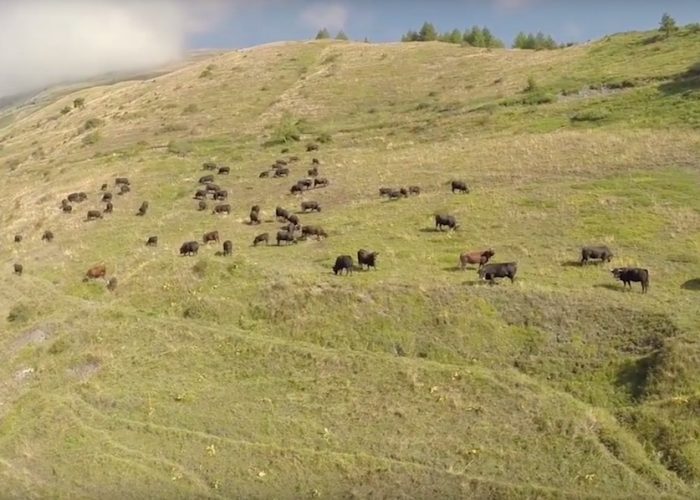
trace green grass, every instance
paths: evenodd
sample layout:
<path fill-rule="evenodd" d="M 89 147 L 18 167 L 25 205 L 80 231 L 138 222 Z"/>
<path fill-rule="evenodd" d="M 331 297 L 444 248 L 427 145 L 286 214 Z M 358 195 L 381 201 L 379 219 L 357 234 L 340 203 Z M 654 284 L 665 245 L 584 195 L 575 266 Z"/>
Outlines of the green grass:
<path fill-rule="evenodd" d="M 693 119 L 700 111 L 690 70 L 696 62 L 699 36 L 683 32 L 667 41 L 643 43 L 651 34 L 625 34 L 586 46 L 556 51 L 483 51 L 437 43 L 383 45 L 324 42 L 286 44 L 211 56 L 146 86 L 129 82 L 79 91 L 89 104 L 89 118 L 79 111 L 51 120 L 75 96 L 65 95 L 4 128 L 0 164 L 31 156 L 40 144 L 44 154 L 5 172 L 6 195 L 0 199 L 5 244 L 0 246 L 0 319 L 0 481 L 8 497 L 231 497 L 700 498 L 700 449 L 697 444 L 700 376 L 696 279 L 700 278 L 700 142 Z M 297 211 L 302 200 L 319 201 L 322 213 L 300 215 L 303 224 L 322 225 L 330 238 L 282 247 L 250 246 L 255 234 L 277 232 L 276 205 Z M 231 174 L 215 180 L 230 192 L 231 216 L 199 212 L 193 196 L 204 160 L 231 166 Z M 480 282 L 475 269 L 458 270 L 459 252 L 489 247 L 496 251 L 495 261 L 518 261 L 517 281 L 490 286 Z M 133 192 L 114 198 L 114 213 L 97 222 L 84 222 L 86 210 L 101 208 L 99 186 L 119 176 L 129 176 Z M 359 247 L 379 251 L 378 269 L 338 278 L 330 270 L 337 254 L 355 255 Z M 610 276 L 609 267 L 638 264 L 651 270 L 650 292 L 626 291 Z M 195 259 L 178 256 L 180 244 L 215 229 L 235 244 L 233 257 L 219 257 L 220 245 L 203 246 Z M 295 198 L 288 194 L 290 185 L 304 177 L 313 157 L 332 184 Z M 616 254 L 611 264 L 578 266 L 581 245 L 606 243 Z M 378 198 L 378 187 L 420 185 L 422 195 L 392 202 Z M 110 292 L 102 281 L 82 282 L 86 268 L 103 262 L 120 283 Z M 277 158 L 299 156 L 287 179 L 258 179 Z M 99 140 L 86 149 L 74 133 L 91 117 L 99 121 Z M 453 213 L 462 224 L 455 233 L 433 231 L 435 212 Z M 69 216 L 57 209 L 67 193 L 83 190 L 90 197 Z M 246 225 L 250 205 L 261 204 L 263 225 Z M 467 180 L 471 195 L 451 195 L 448 181 Z M 133 215 L 145 199 L 151 206 L 145 218 Z M 47 228 L 57 236 L 51 245 L 39 240 Z M 24 276 L 12 276 L 12 263 L 24 263 Z M 144 246 L 150 235 L 159 236 L 158 248 Z M 523 93 L 531 74 L 538 90 Z M 320 151 L 305 152 L 309 142 L 319 142 Z"/>

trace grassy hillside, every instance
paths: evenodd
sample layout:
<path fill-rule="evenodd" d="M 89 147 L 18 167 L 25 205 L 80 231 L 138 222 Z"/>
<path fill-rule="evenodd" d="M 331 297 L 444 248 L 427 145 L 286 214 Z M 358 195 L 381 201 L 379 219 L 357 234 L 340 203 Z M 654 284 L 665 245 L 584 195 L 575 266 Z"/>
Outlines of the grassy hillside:
<path fill-rule="evenodd" d="M 664 41 L 647 32 L 620 35 L 589 45 L 554 51 L 479 50 L 444 44 L 291 43 L 215 55 L 154 79 L 88 88 L 0 122 L 1 221 L 4 241 L 0 250 L 0 481 L 5 498 L 228 497 L 700 498 L 700 133 L 700 83 L 697 70 L 700 34 L 682 32 Z M 298 210 L 301 200 L 318 200 L 324 211 L 300 216 L 302 223 L 323 225 L 330 238 L 282 247 L 251 247 L 255 234 L 276 231 L 275 206 Z M 231 216 L 199 212 L 193 196 L 204 160 L 231 166 L 231 175 L 216 179 L 230 194 Z M 518 261 L 516 283 L 483 284 L 474 269 L 458 270 L 460 251 L 494 247 L 496 262 Z M 379 269 L 338 278 L 329 271 L 338 254 L 355 254 L 360 247 L 379 251 Z M 100 186 L 119 176 L 129 176 L 133 192 L 115 198 L 113 215 L 87 223 L 86 210 L 100 208 Z M 178 256 L 179 244 L 215 229 L 234 242 L 233 257 L 218 256 L 219 245 L 202 248 L 194 259 Z M 610 266 L 639 265 L 651 271 L 650 292 L 624 291 L 608 272 Z M 293 197 L 288 188 L 305 174 L 315 156 L 331 186 Z M 611 265 L 577 266 L 581 245 L 606 243 L 617 254 Z M 257 178 L 275 159 L 299 156 L 288 179 Z M 378 197 L 378 187 L 420 185 L 421 196 L 390 202 Z M 82 282 L 86 269 L 101 262 L 120 283 L 113 292 L 103 282 Z M 462 224 L 457 232 L 434 232 L 432 216 L 437 212 L 453 213 Z M 59 201 L 73 191 L 86 191 L 88 200 L 66 215 Z M 451 195 L 448 180 L 467 180 L 471 195 Z M 262 205 L 264 224 L 245 224 L 252 204 Z M 85 98 L 86 108 L 60 112 L 77 97 Z M 145 199 L 152 206 L 145 218 L 133 215 Z M 57 236 L 52 244 L 40 241 L 47 228 Z M 144 246 L 149 235 L 160 237 L 156 249 Z M 24 264 L 23 276 L 12 275 L 14 262 Z M 306 152 L 308 142 L 319 142 L 319 152 Z"/>

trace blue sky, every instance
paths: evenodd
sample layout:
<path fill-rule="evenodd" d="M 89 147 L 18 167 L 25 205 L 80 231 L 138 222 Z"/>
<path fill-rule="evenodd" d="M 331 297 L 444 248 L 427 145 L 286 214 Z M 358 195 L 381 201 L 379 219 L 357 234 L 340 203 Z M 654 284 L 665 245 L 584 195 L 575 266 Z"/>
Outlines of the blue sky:
<path fill-rule="evenodd" d="M 213 48 L 244 47 L 273 41 L 308 39 L 320 28 L 326 26 L 334 32 L 342 27 L 351 38 L 361 40 L 366 37 L 375 42 L 395 41 L 410 28 L 417 29 L 426 20 L 433 22 L 440 31 L 469 27 L 475 24 L 487 26 L 509 45 L 518 31 L 542 31 L 563 42 L 584 41 L 617 32 L 655 28 L 662 14 L 667 11 L 681 24 L 700 21 L 700 0 L 570 0 L 394 0 L 378 1 L 360 0 L 330 1 L 282 0 L 232 1 L 220 0 L 221 10 L 217 11 L 218 20 L 188 39 L 191 48 Z"/>

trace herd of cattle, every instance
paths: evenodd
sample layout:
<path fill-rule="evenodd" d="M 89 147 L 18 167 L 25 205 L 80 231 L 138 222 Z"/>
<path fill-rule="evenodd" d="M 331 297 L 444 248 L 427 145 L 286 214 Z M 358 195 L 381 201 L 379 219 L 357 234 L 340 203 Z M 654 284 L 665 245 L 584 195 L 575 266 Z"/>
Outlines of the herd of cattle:
<path fill-rule="evenodd" d="M 518 267 L 516 262 L 488 263 L 496 253 L 491 249 L 461 253 L 459 257 L 460 269 L 465 270 L 468 265 L 478 265 L 479 278 L 493 284 L 497 278 L 508 278 L 512 283 L 516 276 Z M 278 206 L 275 211 L 275 217 L 286 224 L 277 232 L 275 240 L 278 246 L 314 237 L 318 240 L 328 237 L 328 233 L 318 225 L 302 225 L 298 215 Z M 228 200 L 229 192 L 216 184 L 214 173 L 199 177 L 194 196 L 199 211 L 208 210 L 207 201 L 222 202 Z M 320 160 L 314 158 L 307 177 L 296 182 L 290 189 L 291 195 L 299 195 L 308 190 L 326 187 L 331 183 L 325 178 L 319 177 Z M 630 267 L 612 269 L 613 276 L 631 288 L 633 282 L 641 283 L 643 293 L 647 292 L 649 284 L 649 273 L 646 269 Z M 614 254 L 605 246 L 588 246 L 581 249 L 580 265 L 584 265 L 591 261 L 610 262 Z M 86 221 L 102 219 L 104 214 L 112 214 L 114 209 L 114 198 L 107 183 L 101 186 L 101 202 L 105 204 L 103 210 L 87 210 Z M 290 164 L 299 161 L 299 157 L 293 156 L 287 160 L 278 159 L 269 170 L 260 173 L 259 178 L 276 178 L 287 177 L 290 173 Z M 418 195 L 422 192 L 418 185 L 398 188 L 380 187 L 379 196 L 394 200 Z M 351 255 L 339 255 L 332 268 L 335 275 L 351 274 L 356 265 Z M 435 214 L 435 231 L 456 230 L 460 227 L 455 216 L 448 214 Z M 357 263 L 360 269 L 376 269 L 378 253 L 361 249 L 357 253 Z M 60 209 L 65 213 L 73 213 L 73 206 L 89 199 L 85 192 L 74 192 L 61 201 Z M 179 250 L 181 256 L 197 256 L 200 246 L 199 241 L 193 240 L 182 243 Z M 107 278 L 106 265 L 101 264 L 88 269 L 84 280 Z M 117 177 L 114 184 L 119 196 L 125 195 L 131 191 L 130 179 L 123 177 Z M 220 166 L 213 162 L 205 162 L 202 166 L 204 170 L 214 171 L 221 176 L 230 174 L 230 166 Z M 301 214 L 323 211 L 321 205 L 315 201 L 304 201 L 300 203 Z M 454 180 L 449 183 L 453 194 L 467 194 L 471 191 L 464 181 Z M 259 204 L 250 208 L 248 225 L 258 225 L 262 223 Z M 202 244 L 221 243 L 218 230 L 203 234 Z M 212 214 L 230 214 L 232 209 L 229 203 L 218 203 L 213 206 Z M 252 245 L 256 247 L 261 244 L 269 245 L 270 233 L 260 233 L 253 240 Z M 229 256 L 233 255 L 233 242 L 227 239 L 218 255 Z M 141 217 L 145 216 L 149 209 L 149 201 L 144 201 L 135 215 Z M 146 238 L 146 246 L 154 247 L 158 246 L 158 235 Z M 42 240 L 51 243 L 54 238 L 53 232 L 47 229 L 42 236 Z M 115 290 L 118 280 L 113 277 L 107 283 L 108 290 Z M 14 274 L 21 275 L 24 269 L 22 264 L 14 263 Z M 15 243 L 22 243 L 22 235 L 17 234 L 14 239 Z M 315 151 L 318 147 L 310 144 L 306 151 Z"/>

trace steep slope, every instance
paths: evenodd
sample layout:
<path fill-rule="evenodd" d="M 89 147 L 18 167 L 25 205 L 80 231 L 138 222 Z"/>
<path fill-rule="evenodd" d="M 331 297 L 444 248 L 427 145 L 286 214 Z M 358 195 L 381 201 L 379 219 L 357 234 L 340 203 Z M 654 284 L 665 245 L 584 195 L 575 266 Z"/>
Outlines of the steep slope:
<path fill-rule="evenodd" d="M 155 79 L 89 88 L 17 117 L 0 130 L 0 161 L 5 189 L 0 206 L 5 243 L 1 246 L 0 339 L 0 474 L 5 494 L 16 498 L 110 496 L 188 498 L 299 496 L 642 498 L 699 496 L 700 320 L 697 314 L 700 235 L 700 93 L 696 66 L 700 35 L 684 32 L 668 40 L 652 40 L 647 32 L 619 35 L 592 45 L 547 52 L 487 51 L 437 44 L 290 43 L 216 55 Z M 303 224 L 323 225 L 330 238 L 282 247 L 249 246 L 256 233 L 276 233 L 275 206 L 297 210 L 302 199 L 319 201 L 322 213 L 300 215 Z M 581 244 L 606 243 L 615 250 L 614 266 L 641 265 L 651 271 L 651 293 L 623 292 L 605 266 L 575 266 Z M 518 261 L 517 281 L 492 287 L 480 284 L 475 271 L 456 268 L 460 250 L 494 247 L 497 261 Z M 228 217 L 199 211 L 192 197 L 207 160 L 231 166 L 230 176 L 216 176 L 234 209 Z M 379 251 L 379 269 L 338 279 L 329 270 L 338 254 L 354 254 L 360 247 Z M 234 242 L 234 257 L 217 256 L 219 245 L 202 248 L 196 259 L 177 256 L 180 244 L 215 229 Z M 96 222 L 84 221 L 88 209 L 101 209 L 100 186 L 119 176 L 131 178 L 132 193 L 114 197 L 115 212 Z M 305 174 L 315 156 L 330 186 L 293 197 L 288 187 Z M 261 179 L 257 175 L 279 157 L 298 156 L 289 179 Z M 420 185 L 421 196 L 392 202 L 378 198 L 379 186 Z M 82 282 L 87 267 L 100 263 L 120 282 L 113 293 L 101 282 Z M 433 231 L 433 213 L 452 212 L 462 224 L 455 233 Z M 88 200 L 64 215 L 60 201 L 75 190 L 88 192 Z M 470 195 L 450 195 L 448 181 L 457 177 L 470 183 Z M 262 205 L 264 224 L 246 225 L 249 207 Z M 61 113 L 77 96 L 85 98 L 86 107 Z M 144 199 L 152 205 L 145 218 L 134 215 Z M 51 244 L 39 240 L 47 228 L 57 236 Z M 160 237 L 156 249 L 144 246 L 149 235 Z M 12 276 L 15 261 L 24 264 L 23 276 Z M 307 142 L 318 142 L 320 151 L 306 152 Z"/>

